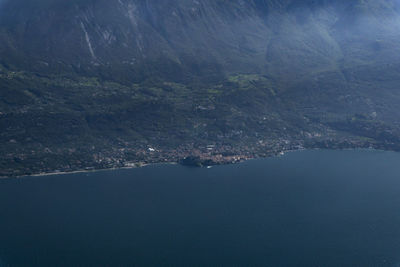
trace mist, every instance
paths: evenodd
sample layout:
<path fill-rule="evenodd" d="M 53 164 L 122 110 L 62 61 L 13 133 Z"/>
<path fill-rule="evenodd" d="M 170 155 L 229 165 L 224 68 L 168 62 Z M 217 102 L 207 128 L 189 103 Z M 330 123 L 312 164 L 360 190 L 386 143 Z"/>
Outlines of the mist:
<path fill-rule="evenodd" d="M 260 144 L 270 144 L 268 140 L 276 140 L 276 148 L 285 143 L 280 138 L 320 148 L 338 143 L 346 147 L 367 147 L 377 145 L 393 144 L 400 132 L 399 83 L 400 63 L 400 4 L 398 0 L 366 1 L 286 0 L 192 0 L 87 0 L 83 1 L 51 0 L 20 0 L 4 2 L 0 19 L 0 63 L 5 74 L 1 81 L 4 89 L 0 98 L 0 107 L 11 114 L 18 114 L 22 118 L 8 121 L 18 133 L 25 133 L 25 123 L 34 131 L 48 131 L 50 136 L 62 136 L 74 146 L 81 133 L 97 136 L 100 144 L 109 144 L 107 150 L 116 139 L 132 145 L 132 155 L 137 155 L 134 145 L 155 142 L 160 146 L 175 147 L 185 140 L 189 143 L 232 141 L 233 147 L 249 139 L 256 148 Z M 60 127 L 54 127 L 59 115 L 76 131 L 71 137 Z M 17 138 L 5 138 L 4 143 L 11 146 Z M 88 151 L 96 146 L 90 140 Z M 44 144 L 48 141 L 39 136 L 40 142 Z"/>
<path fill-rule="evenodd" d="M 135 58 L 136 62 L 144 59 L 164 57 L 178 64 L 185 62 L 184 57 L 194 55 L 207 64 L 215 64 L 233 71 L 243 71 L 247 69 L 259 72 L 272 72 L 277 75 L 288 72 L 300 76 L 312 69 L 331 68 L 333 63 L 337 61 L 351 62 L 357 64 L 373 60 L 391 62 L 397 60 L 397 49 L 395 45 L 399 37 L 399 1 L 365 1 L 361 4 L 356 1 L 228 1 L 131 1 L 87 1 L 67 4 L 60 1 L 38 3 L 34 9 L 21 8 L 21 1 L 8 7 L 13 17 L 8 18 L 8 23 L 12 23 L 14 32 L 17 24 L 23 25 L 29 20 L 30 30 L 33 37 L 40 32 L 47 35 L 33 40 L 37 54 L 44 54 L 43 41 L 53 43 L 52 50 L 57 51 L 64 47 L 63 43 L 73 44 L 82 36 L 86 36 L 81 26 L 83 24 L 92 43 L 94 53 L 100 64 L 115 59 L 116 55 L 110 55 L 111 51 L 117 49 L 121 51 L 117 59 L 126 61 L 126 57 Z M 60 52 L 56 53 L 62 60 L 76 64 L 78 59 Z M 81 43 L 79 48 L 93 60 L 93 56 L 86 43 Z M 38 20 L 38 15 L 48 13 L 52 21 L 42 22 Z M 67 29 L 75 34 L 66 36 L 62 29 Z M 20 43 L 24 48 L 29 44 Z M 27 1 L 29 7 L 34 2 Z M 59 43 L 59 38 L 65 40 Z M 52 3 L 49 9 L 48 3 Z"/>
<path fill-rule="evenodd" d="M 398 44 L 400 40 L 400 4 L 398 0 L 374 1 L 262 1 L 258 0 L 248 1 L 181 1 L 177 0 L 161 1 L 139 1 L 135 0 L 66 2 L 61 0 L 36 2 L 26 0 L 27 8 L 23 7 L 24 0 L 7 5 L 7 11 L 0 22 L 0 28 L 8 28 L 7 33 L 2 33 L 4 38 L 19 44 L 20 49 L 17 53 L 7 41 L 0 44 L 2 59 L 7 62 L 7 58 L 28 58 L 21 67 L 29 69 L 40 69 L 52 66 L 66 68 L 57 62 L 93 71 L 93 67 L 114 66 L 121 73 L 134 73 L 135 81 L 141 81 L 158 74 L 164 79 L 187 82 L 195 76 L 217 80 L 228 73 L 255 73 L 267 76 L 284 88 L 290 88 L 302 81 L 315 79 L 323 73 L 346 73 L 348 69 L 358 69 L 363 66 L 378 69 L 388 64 L 396 64 L 400 58 Z M 25 36 L 30 42 L 21 39 L 23 25 L 29 25 Z M 147 64 L 152 64 L 152 71 L 145 72 L 142 67 Z M 167 63 L 169 68 L 158 68 Z M 72 53 L 67 47 L 76 47 Z"/>

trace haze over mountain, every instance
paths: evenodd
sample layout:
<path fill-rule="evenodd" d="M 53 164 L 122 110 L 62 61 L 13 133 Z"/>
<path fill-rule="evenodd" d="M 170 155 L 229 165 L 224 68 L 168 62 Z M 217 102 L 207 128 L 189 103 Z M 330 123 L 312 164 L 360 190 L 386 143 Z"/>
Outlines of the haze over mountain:
<path fill-rule="evenodd" d="M 305 147 L 372 147 L 396 150 L 400 148 L 400 89 L 400 0 L 334 0 L 230 0 L 1 0 L 0 8 L 0 175 L 17 175 L 47 171 L 113 167 L 140 162 L 174 161 L 193 155 L 211 163 L 230 161 L 232 156 L 243 158 L 268 155 L 284 150 Z"/>

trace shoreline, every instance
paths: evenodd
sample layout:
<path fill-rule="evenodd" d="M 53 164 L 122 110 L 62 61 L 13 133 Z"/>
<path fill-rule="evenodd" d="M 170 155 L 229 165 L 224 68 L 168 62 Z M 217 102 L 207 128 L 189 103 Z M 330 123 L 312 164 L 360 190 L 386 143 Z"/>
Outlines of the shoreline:
<path fill-rule="evenodd" d="M 180 163 L 174 162 L 160 162 L 158 163 L 154 163 L 142 164 L 139 166 L 132 166 L 118 167 L 112 168 L 96 169 L 84 170 L 86 169 L 71 171 L 55 172 L 41 173 L 29 175 L 14 176 L 8 177 L 0 177 L 0 180 L 6 180 L 29 178 L 37 177 L 56 176 L 84 173 L 89 173 L 104 172 L 120 170 L 126 170 L 142 168 L 154 165 L 158 165 L 162 164 L 169 165 L 177 165 Z"/>
<path fill-rule="evenodd" d="M 46 172 L 28 175 L 15 176 L 5 177 L 0 177 L 0 180 L 7 180 L 29 178 L 39 177 L 54 176 L 74 174 L 85 173 L 106 172 L 110 171 L 123 170 L 128 170 L 142 168 L 150 166 L 159 165 L 179 165 L 188 167 L 201 168 L 206 168 L 212 166 L 212 167 L 228 165 L 237 164 L 243 163 L 252 160 L 273 158 L 275 157 L 277 158 L 282 157 L 289 153 L 303 151 L 317 151 L 321 150 L 344 151 L 350 151 L 354 150 L 369 151 L 392 152 L 397 152 L 393 150 L 389 150 L 370 148 L 361 148 L 346 148 L 340 149 L 318 148 L 307 148 L 297 149 L 283 150 L 275 154 L 263 157 L 253 157 L 242 160 L 235 162 L 228 162 L 220 164 L 209 165 L 199 166 L 190 166 L 182 164 L 178 162 L 173 162 L 163 161 L 151 163 L 137 163 L 137 165 L 132 166 L 116 167 L 112 168 L 96 169 L 84 170 L 86 169 L 70 171 L 54 172 Z"/>

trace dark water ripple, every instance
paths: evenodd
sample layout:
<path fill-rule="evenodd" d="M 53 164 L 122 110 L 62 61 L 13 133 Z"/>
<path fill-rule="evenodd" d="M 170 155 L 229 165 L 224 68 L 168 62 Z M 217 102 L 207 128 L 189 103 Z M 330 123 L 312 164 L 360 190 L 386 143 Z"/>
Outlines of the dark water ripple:
<path fill-rule="evenodd" d="M 400 154 L 391 152 L 369 151 L 303 151 L 291 153 L 283 157 L 250 161 L 243 164 L 201 169 L 167 165 L 150 166 L 140 169 L 29 178 L 0 181 L 0 266 L 284 266 L 399 266 L 400 258 Z"/>

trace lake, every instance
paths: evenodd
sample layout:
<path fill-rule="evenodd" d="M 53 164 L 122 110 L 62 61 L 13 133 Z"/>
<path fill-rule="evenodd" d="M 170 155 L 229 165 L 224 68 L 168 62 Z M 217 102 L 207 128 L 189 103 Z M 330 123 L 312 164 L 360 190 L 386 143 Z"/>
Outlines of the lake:
<path fill-rule="evenodd" d="M 248 161 L 242 164 L 221 166 L 210 168 L 192 168 L 176 165 L 155 165 L 137 169 L 0 180 L 0 266 L 308 266 L 400 266 L 400 153 L 363 150 L 335 151 L 322 150 L 293 152 L 281 157 Z"/>

